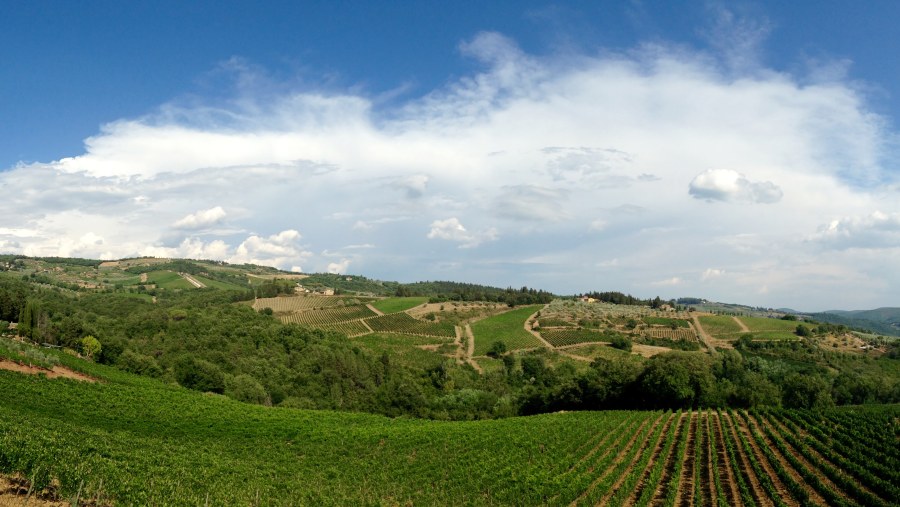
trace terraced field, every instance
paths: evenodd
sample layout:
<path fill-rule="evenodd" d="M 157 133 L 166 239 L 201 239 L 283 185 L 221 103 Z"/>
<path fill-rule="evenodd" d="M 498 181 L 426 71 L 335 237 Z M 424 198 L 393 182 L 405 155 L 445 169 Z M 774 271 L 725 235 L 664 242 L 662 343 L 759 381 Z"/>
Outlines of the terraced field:
<path fill-rule="evenodd" d="M 475 346 L 474 355 L 484 355 L 488 351 L 492 344 L 498 341 L 503 341 L 509 350 L 523 349 L 543 346 L 539 339 L 524 329 L 524 324 L 527 318 L 541 309 L 542 305 L 533 305 L 512 310 L 474 322 L 471 326 L 475 339 Z"/>

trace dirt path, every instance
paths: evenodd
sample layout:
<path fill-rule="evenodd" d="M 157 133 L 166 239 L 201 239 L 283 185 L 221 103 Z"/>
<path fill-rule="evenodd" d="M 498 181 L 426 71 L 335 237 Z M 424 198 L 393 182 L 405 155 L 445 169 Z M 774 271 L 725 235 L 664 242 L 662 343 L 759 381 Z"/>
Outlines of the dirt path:
<path fill-rule="evenodd" d="M 147 283 L 148 279 L 148 274 L 146 273 L 142 273 L 140 276 L 140 283 L 144 284 Z"/>
<path fill-rule="evenodd" d="M 716 350 L 713 344 L 713 339 L 705 330 L 700 323 L 699 316 L 692 314 L 691 317 L 696 331 L 701 340 L 711 353 L 715 353 Z"/>
<path fill-rule="evenodd" d="M 723 414 L 721 417 L 725 419 L 726 431 L 730 431 L 735 447 L 736 454 L 747 479 L 754 499 L 758 505 L 768 507 L 774 507 L 774 503 L 762 486 L 761 482 L 751 464 L 737 432 L 737 423 L 731 418 L 730 414 Z"/>
<path fill-rule="evenodd" d="M 736 316 L 732 316 L 733 319 L 738 325 L 741 329 L 742 332 L 747 333 L 751 332 L 751 330 Z"/>
<path fill-rule="evenodd" d="M 797 449 L 786 439 L 782 436 L 782 440 L 786 447 L 794 450 L 793 455 L 800 463 L 804 467 L 811 473 L 816 476 L 824 487 L 831 490 L 846 501 L 850 502 L 849 496 L 840 488 L 816 466 L 810 463 L 802 453 Z M 762 424 L 769 428 L 774 434 L 781 435 L 781 430 L 793 434 L 791 430 L 782 424 L 780 421 L 776 423 L 767 418 L 762 420 Z"/>
<path fill-rule="evenodd" d="M 207 286 L 201 282 L 197 280 L 192 276 L 186 273 L 179 273 L 184 279 L 190 283 L 196 288 L 204 288 Z"/>
<path fill-rule="evenodd" d="M 685 450 L 684 463 L 682 467 L 681 476 L 676 489 L 675 504 L 686 507 L 693 507 L 693 500 L 695 469 L 698 466 L 697 457 L 695 453 L 696 440 L 698 436 L 699 418 L 699 414 L 695 412 L 691 412 L 690 418 L 687 441 Z"/>
<path fill-rule="evenodd" d="M 614 459 L 590 485 L 571 503 L 569 507 L 573 507 L 580 503 L 608 474 L 612 472 L 621 461 L 624 460 L 630 450 L 636 444 L 638 437 L 643 429 L 648 423 L 649 419 L 645 419 L 637 429 L 631 433 L 630 439 L 626 444 L 618 453 Z M 649 439 L 653 432 L 653 430 L 660 422 L 664 415 L 660 415 L 653 422 L 644 439 L 644 443 Z"/>
<path fill-rule="evenodd" d="M 601 500 L 596 505 L 608 505 L 611 499 L 629 475 L 629 471 L 633 470 L 635 466 L 642 456 L 642 452 L 650 442 L 655 427 L 659 420 L 648 433 L 641 446 L 632 458 L 625 470 L 609 489 Z M 654 455 L 658 455 L 662 445 L 663 440 L 668 430 L 675 418 L 674 412 L 667 417 L 663 427 L 653 443 L 653 451 Z"/>
<path fill-rule="evenodd" d="M 722 487 L 728 497 L 727 504 L 731 506 L 741 506 L 743 505 L 735 478 L 735 473 L 740 473 L 732 468 L 730 460 L 727 453 L 724 441 L 723 426 L 719 415 L 710 413 L 709 417 L 715 419 L 713 430 L 715 434 L 715 451 L 717 454 L 717 462 L 720 469 L 724 468 L 725 473 L 720 476 Z M 722 473 L 717 470 L 713 470 L 712 473 Z"/>
<path fill-rule="evenodd" d="M 466 350 L 465 361 L 471 365 L 474 369 L 480 373 L 483 373 L 483 368 L 474 360 L 475 342 L 475 338 L 472 330 L 469 324 L 467 322 L 464 327 L 467 345 Z"/>
<path fill-rule="evenodd" d="M 35 375 L 42 374 L 51 379 L 56 378 L 67 378 L 84 381 L 94 382 L 98 380 L 82 373 L 76 372 L 68 368 L 59 365 L 55 366 L 50 370 L 36 366 L 23 365 L 0 357 L 0 369 L 22 373 Z"/>
<path fill-rule="evenodd" d="M 546 309 L 549 305 L 545 305 L 542 309 L 537 311 L 528 317 L 524 323 L 524 329 L 528 332 L 534 336 L 546 347 L 552 350 L 556 348 L 544 339 L 541 334 L 533 329 L 533 322 L 536 318 L 539 312 Z"/>
<path fill-rule="evenodd" d="M 751 426 L 751 430 L 760 434 L 763 441 L 791 478 L 805 490 L 808 495 L 811 502 L 816 505 L 827 505 L 828 502 L 813 488 L 809 486 L 799 473 L 783 455 L 761 428 L 760 423 L 754 416 L 748 416 Z"/>
<path fill-rule="evenodd" d="M 366 304 L 366 307 L 377 315 L 380 316 L 381 316 L 385 314 L 372 305 L 370 304 Z"/>

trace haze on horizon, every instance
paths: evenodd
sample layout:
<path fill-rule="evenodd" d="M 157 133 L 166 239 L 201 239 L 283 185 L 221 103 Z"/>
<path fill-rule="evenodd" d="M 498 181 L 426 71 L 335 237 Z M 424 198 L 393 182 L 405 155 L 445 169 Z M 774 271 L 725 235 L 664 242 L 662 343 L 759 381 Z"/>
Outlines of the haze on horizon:
<path fill-rule="evenodd" d="M 275 3 L 263 9 L 247 3 L 160 2 L 154 9 L 103 2 L 0 6 L 0 28 L 12 42 L 0 50 L 3 73 L 0 137 L 0 253 L 111 259 L 144 255 L 249 262 L 296 270 L 353 273 L 391 281 L 444 280 L 543 288 L 561 294 L 613 289 L 644 297 L 691 297 L 808 311 L 898 306 L 900 297 L 900 171 L 897 164 L 900 64 L 890 61 L 900 48 L 892 26 L 900 8 L 887 4 L 868 9 L 828 2 L 782 7 L 777 2 L 632 2 L 595 7 L 592 2 L 465 4 L 421 3 L 380 7 L 362 3 L 329 8 Z"/>

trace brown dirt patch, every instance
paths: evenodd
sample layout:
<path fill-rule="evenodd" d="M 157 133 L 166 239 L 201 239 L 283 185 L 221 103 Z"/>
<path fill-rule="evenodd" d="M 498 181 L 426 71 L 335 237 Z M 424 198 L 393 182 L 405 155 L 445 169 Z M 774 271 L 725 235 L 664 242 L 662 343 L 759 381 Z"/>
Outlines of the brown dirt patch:
<path fill-rule="evenodd" d="M 639 344 L 632 344 L 632 353 L 640 355 L 648 358 L 662 353 L 669 352 L 672 350 L 671 348 L 658 346 Z"/>
<path fill-rule="evenodd" d="M 0 507 L 22 507 L 26 506 L 47 507 L 68 507 L 70 503 L 56 499 L 55 493 L 51 490 L 36 492 L 30 491 L 29 483 L 25 479 L 18 475 L 0 475 Z"/>
<path fill-rule="evenodd" d="M 84 374 L 59 365 L 53 367 L 53 369 L 48 369 L 36 366 L 29 365 L 25 365 L 6 359 L 0 358 L 0 369 L 21 373 L 35 375 L 42 374 L 52 379 L 61 377 L 90 382 L 97 382 L 97 379 Z"/>

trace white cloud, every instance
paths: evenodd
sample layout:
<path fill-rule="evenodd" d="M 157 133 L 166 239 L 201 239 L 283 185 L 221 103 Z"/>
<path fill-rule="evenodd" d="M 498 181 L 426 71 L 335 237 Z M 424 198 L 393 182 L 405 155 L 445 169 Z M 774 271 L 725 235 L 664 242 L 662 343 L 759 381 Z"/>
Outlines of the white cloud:
<path fill-rule="evenodd" d="M 202 229 L 220 223 L 227 215 L 224 209 L 220 205 L 216 207 L 190 214 L 180 219 L 173 224 L 173 229 L 190 230 Z"/>
<path fill-rule="evenodd" d="M 701 274 L 701 281 L 707 281 L 713 279 L 718 278 L 724 275 L 725 271 L 721 269 L 713 268 L 708 268 Z"/>
<path fill-rule="evenodd" d="M 764 203 L 775 203 L 782 199 L 783 193 L 781 189 L 772 182 L 751 182 L 744 175 L 732 170 L 719 169 L 715 170 L 708 170 L 696 176 L 691 182 L 689 188 L 689 193 L 696 198 L 711 201 L 722 201 Z"/>
<path fill-rule="evenodd" d="M 339 262 L 333 262 L 328 264 L 327 269 L 327 273 L 338 274 L 342 274 L 346 273 L 348 269 L 351 262 L 349 259 L 343 259 Z"/>
<path fill-rule="evenodd" d="M 426 237 L 429 239 L 438 239 L 451 241 L 460 243 L 460 248 L 469 248 L 474 247 L 485 241 L 495 240 L 497 237 L 497 233 L 495 229 L 489 229 L 480 233 L 476 234 L 469 231 L 463 226 L 457 218 L 453 217 L 442 220 L 436 220 L 430 225 L 430 229 Z"/>
<path fill-rule="evenodd" d="M 564 293 L 596 289 L 636 292 L 677 273 L 702 274 L 679 279 L 678 291 L 753 304 L 790 307 L 799 296 L 826 308 L 854 296 L 860 307 L 900 300 L 897 269 L 862 250 L 897 250 L 897 162 L 890 143 L 897 135 L 870 107 L 859 85 L 838 74 L 823 82 L 768 69 L 755 53 L 769 25 L 723 15 L 722 25 L 740 28 L 707 33 L 718 53 L 644 44 L 625 52 L 599 51 L 591 55 L 530 55 L 500 34 L 483 33 L 460 45 L 461 54 L 483 66 L 419 98 L 382 103 L 356 91 L 265 93 L 255 91 L 252 66 L 240 65 L 242 94 L 226 106 L 165 106 L 145 117 L 111 122 L 85 142 L 85 152 L 47 163 L 23 164 L 0 173 L 1 251 L 39 255 L 203 257 L 324 271 L 348 259 L 356 272 L 386 279 L 432 279 L 456 273 L 469 280 L 502 285 L 534 285 Z M 825 290 L 809 291 L 825 273 L 837 273 Z M 712 269 L 728 274 L 729 287 L 716 287 Z M 867 283 L 841 292 L 836 283 L 856 278 Z M 344 245 L 378 244 L 360 257 Z M 755 301 L 742 301 L 764 286 L 769 292 Z M 812 275 L 802 269 L 808 265 L 829 267 Z M 433 248 L 441 240 L 463 248 Z M 583 270 L 599 264 L 616 269 Z"/>
<path fill-rule="evenodd" d="M 900 212 L 888 213 L 876 211 L 866 216 L 854 216 L 833 220 L 828 224 L 820 227 L 816 234 L 810 237 L 814 241 L 838 248 L 867 248 L 872 249 L 895 248 L 900 247 Z"/>

